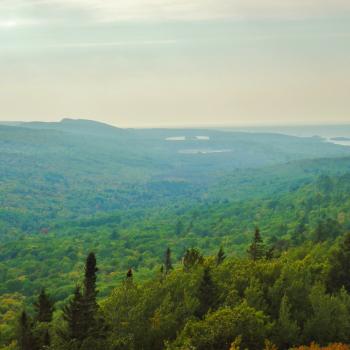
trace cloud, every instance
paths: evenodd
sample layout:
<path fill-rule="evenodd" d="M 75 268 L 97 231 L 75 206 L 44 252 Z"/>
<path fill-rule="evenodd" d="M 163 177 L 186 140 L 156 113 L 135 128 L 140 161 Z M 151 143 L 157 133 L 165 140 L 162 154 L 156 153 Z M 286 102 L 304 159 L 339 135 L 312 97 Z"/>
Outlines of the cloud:
<path fill-rule="evenodd" d="M 32 16 L 48 16 L 48 18 L 63 17 L 68 21 L 76 19 L 100 22 L 135 21 L 155 21 L 178 20 L 190 21 L 201 20 L 236 19 L 294 19 L 335 16 L 350 14 L 350 0 L 344 0 L 4 0 L 0 1 L 0 12 L 28 13 Z"/>

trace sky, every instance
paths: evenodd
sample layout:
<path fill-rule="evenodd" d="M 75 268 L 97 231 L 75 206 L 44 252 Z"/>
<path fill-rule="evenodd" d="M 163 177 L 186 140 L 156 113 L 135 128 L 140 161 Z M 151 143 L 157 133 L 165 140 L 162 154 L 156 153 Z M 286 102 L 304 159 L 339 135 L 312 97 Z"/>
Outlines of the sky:
<path fill-rule="evenodd" d="M 57 121 L 64 117 L 93 119 L 124 127 L 292 124 L 304 124 L 350 122 L 350 0 L 0 0 L 0 121 Z"/>

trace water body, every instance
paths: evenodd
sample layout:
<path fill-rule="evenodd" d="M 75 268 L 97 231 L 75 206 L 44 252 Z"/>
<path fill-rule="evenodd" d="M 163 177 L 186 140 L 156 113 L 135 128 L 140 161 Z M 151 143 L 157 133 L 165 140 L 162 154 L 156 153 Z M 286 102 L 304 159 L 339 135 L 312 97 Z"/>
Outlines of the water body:
<path fill-rule="evenodd" d="M 328 142 L 339 145 L 344 146 L 350 146 L 350 124 L 336 124 L 332 125 L 316 125 L 294 126 L 272 126 L 250 127 L 219 128 L 219 130 L 224 131 L 236 131 L 240 132 L 261 133 L 274 133 L 287 135 L 301 137 L 319 137 L 325 141 L 323 142 Z M 335 138 L 349 138 L 349 140 L 338 140 Z"/>
<path fill-rule="evenodd" d="M 230 149 L 217 149 L 219 150 L 211 149 L 184 149 L 186 150 L 181 150 L 177 153 L 184 154 L 210 154 L 221 153 L 225 153 L 232 152 L 232 150 Z"/>
<path fill-rule="evenodd" d="M 169 137 L 164 140 L 168 141 L 185 141 L 186 139 L 186 137 L 184 136 L 177 136 L 173 137 Z"/>
<path fill-rule="evenodd" d="M 210 139 L 210 137 L 208 136 L 192 136 L 188 137 L 184 136 L 175 136 L 171 137 L 168 137 L 164 140 L 169 141 L 189 141 L 193 140 L 202 141 L 209 141 Z"/>
<path fill-rule="evenodd" d="M 326 140 L 326 142 L 332 143 L 337 145 L 346 146 L 350 147 L 350 140 L 337 140 L 330 138 L 324 140 Z"/>

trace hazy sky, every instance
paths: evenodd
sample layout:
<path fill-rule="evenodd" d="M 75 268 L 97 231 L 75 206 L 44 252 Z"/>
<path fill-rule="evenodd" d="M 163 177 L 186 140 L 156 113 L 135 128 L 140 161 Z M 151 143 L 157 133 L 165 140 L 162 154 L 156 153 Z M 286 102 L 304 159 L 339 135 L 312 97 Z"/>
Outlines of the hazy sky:
<path fill-rule="evenodd" d="M 109 122 L 121 126 L 236 124 L 343 122 L 350 122 L 350 0 L 0 0 L 0 120 L 58 120 L 63 117 L 88 118 Z"/>

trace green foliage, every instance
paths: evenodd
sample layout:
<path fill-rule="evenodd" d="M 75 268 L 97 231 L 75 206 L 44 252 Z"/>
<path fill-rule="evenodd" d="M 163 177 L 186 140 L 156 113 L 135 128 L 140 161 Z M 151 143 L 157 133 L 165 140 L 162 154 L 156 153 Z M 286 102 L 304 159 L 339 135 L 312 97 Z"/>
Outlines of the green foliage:
<path fill-rule="evenodd" d="M 65 328 L 60 334 L 65 342 L 69 345 L 79 343 L 83 340 L 86 335 L 84 331 L 84 322 L 85 324 L 83 306 L 84 308 L 83 296 L 80 290 L 80 287 L 77 286 L 75 290 L 73 298 L 69 302 L 63 309 L 63 319 L 66 323 Z"/>
<path fill-rule="evenodd" d="M 350 304 L 348 304 L 349 296 L 345 293 L 342 295 L 330 295 L 326 294 L 324 286 L 316 284 L 312 289 L 309 297 L 312 308 L 312 312 L 311 316 L 306 322 L 304 330 L 304 338 L 307 343 L 314 341 L 322 345 L 326 345 L 331 342 L 350 342 L 350 329 L 349 308 Z"/>
<path fill-rule="evenodd" d="M 350 291 L 350 232 L 345 237 L 339 248 L 331 255 L 330 260 L 330 269 L 328 273 L 327 286 L 330 291 L 335 291 L 339 289 L 344 286 L 349 293 Z"/>
<path fill-rule="evenodd" d="M 19 321 L 18 334 L 18 345 L 20 350 L 36 350 L 37 348 L 36 340 L 33 334 L 33 325 L 31 319 L 30 319 L 25 311 L 24 310 L 21 314 Z"/>
<path fill-rule="evenodd" d="M 225 260 L 226 256 L 222 247 L 221 246 L 217 254 L 216 259 L 216 264 L 219 265 Z"/>
<path fill-rule="evenodd" d="M 84 285 L 82 303 L 83 303 L 82 307 L 83 315 L 82 314 L 83 326 L 82 324 L 84 334 L 88 334 L 90 332 L 94 332 L 96 325 L 96 315 L 98 308 L 96 297 L 97 297 L 96 281 L 97 279 L 96 272 L 97 274 L 98 269 L 96 265 L 96 259 L 95 254 L 91 252 L 88 256 L 86 260 L 85 268 Z"/>
<path fill-rule="evenodd" d="M 34 305 L 36 313 L 35 318 L 36 322 L 51 322 L 54 309 L 54 303 L 46 293 L 45 289 L 43 288 L 40 293 L 38 299 L 38 300 Z"/>
<path fill-rule="evenodd" d="M 256 135 L 207 131 L 212 148 L 236 150 L 220 154 L 185 153 L 190 149 L 202 149 L 203 141 L 194 140 L 194 130 L 180 130 L 188 138 L 184 144 L 165 141 L 173 132 L 168 130 L 120 130 L 103 125 L 92 125 L 88 122 L 64 121 L 50 125 L 34 124 L 19 127 L 0 127 L 0 203 L 0 348 L 10 349 L 23 348 L 64 350 L 213 349 L 247 348 L 251 349 L 274 348 L 272 344 L 285 348 L 315 341 L 323 345 L 333 341 L 348 342 L 350 311 L 349 283 L 350 236 L 339 237 L 350 229 L 350 161 L 348 149 L 325 143 L 316 138 L 301 139 L 280 135 Z M 84 257 L 93 250 L 99 258 L 98 280 L 95 254 L 89 254 L 84 268 Z M 41 286 L 46 287 L 55 303 L 55 311 L 51 300 Z M 24 304 L 29 313 L 19 316 Z M 347 156 L 347 158 L 319 158 L 327 156 Z M 251 231 L 258 226 L 254 236 L 251 241 Z M 158 274 L 161 263 L 164 271 Z"/>
<path fill-rule="evenodd" d="M 265 254 L 265 250 L 262 238 L 260 232 L 259 228 L 256 228 L 255 231 L 253 239 L 251 245 L 249 246 L 248 253 L 249 257 L 254 261 L 258 260 L 263 258 Z"/>
<path fill-rule="evenodd" d="M 292 317 L 291 310 L 291 306 L 289 303 L 288 298 L 285 294 L 281 301 L 278 319 L 275 326 L 275 335 L 274 339 L 279 348 L 283 349 L 287 349 L 294 345 L 298 344 L 300 341 L 300 329 L 296 321 Z"/>
<path fill-rule="evenodd" d="M 330 266 L 325 261 L 344 243 L 340 242 L 316 244 L 310 242 L 296 248 L 291 248 L 281 256 L 272 260 L 260 259 L 253 261 L 249 258 L 228 258 L 217 266 L 216 256 L 204 258 L 201 254 L 201 263 L 192 265 L 186 270 L 178 266 L 162 280 L 156 275 L 146 282 L 138 283 L 127 277 L 113 291 L 109 297 L 96 304 L 96 258 L 92 253 L 87 257 L 84 278 L 84 286 L 89 286 L 91 293 L 81 292 L 78 286 L 73 297 L 61 310 L 57 310 L 51 322 L 31 322 L 26 314 L 20 320 L 18 344 L 33 342 L 34 350 L 43 348 L 49 344 L 56 350 L 121 349 L 130 350 L 143 349 L 147 350 L 176 349 L 228 349 L 232 348 L 251 349 L 275 348 L 272 343 L 283 349 L 314 341 L 322 345 L 332 342 L 350 342 L 350 296 L 345 288 L 337 289 L 330 293 L 326 291 L 327 276 Z M 88 295 L 92 296 L 91 303 L 84 300 Z M 43 299 L 43 291 L 38 299 Z"/>
<path fill-rule="evenodd" d="M 187 347 L 202 350 L 229 349 L 232 343 L 238 336 L 242 337 L 241 344 L 242 348 L 255 349 L 263 348 L 264 340 L 269 331 L 270 327 L 266 316 L 261 312 L 249 307 L 245 302 L 233 308 L 222 308 L 215 312 L 210 314 L 203 321 L 192 321 L 188 322 L 183 331 L 170 349 L 182 349 Z"/>
<path fill-rule="evenodd" d="M 184 269 L 185 271 L 189 271 L 194 267 L 203 263 L 204 260 L 202 255 L 199 251 L 199 250 L 195 248 L 190 248 L 192 249 L 187 249 L 183 258 L 183 263 Z"/>
<path fill-rule="evenodd" d="M 217 291 L 216 286 L 213 281 L 211 276 L 210 267 L 204 267 L 203 275 L 199 285 L 198 291 L 198 295 L 199 305 L 196 315 L 201 318 L 213 307 L 214 307 L 217 301 Z"/>
<path fill-rule="evenodd" d="M 173 269 L 171 257 L 171 251 L 169 247 L 168 247 L 165 253 L 164 260 L 165 274 L 167 274 Z"/>

